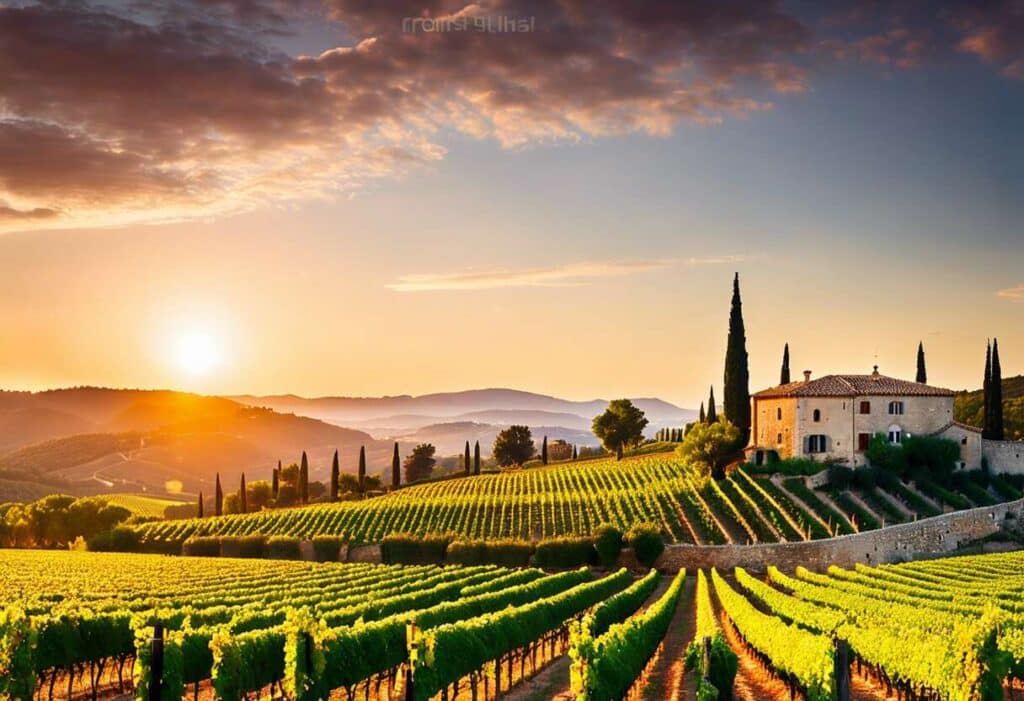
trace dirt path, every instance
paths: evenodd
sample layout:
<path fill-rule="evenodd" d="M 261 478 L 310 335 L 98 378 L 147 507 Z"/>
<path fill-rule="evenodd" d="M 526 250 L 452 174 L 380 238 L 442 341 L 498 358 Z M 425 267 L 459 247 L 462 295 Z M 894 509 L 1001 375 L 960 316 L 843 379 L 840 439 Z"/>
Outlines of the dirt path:
<path fill-rule="evenodd" d="M 686 648 L 695 636 L 695 600 L 696 576 L 687 572 L 677 609 L 665 638 L 663 647 L 659 656 L 649 674 L 647 683 L 643 690 L 643 700 L 648 701 L 689 701 L 695 698 L 696 692 L 692 675 L 684 670 L 684 656 Z"/>

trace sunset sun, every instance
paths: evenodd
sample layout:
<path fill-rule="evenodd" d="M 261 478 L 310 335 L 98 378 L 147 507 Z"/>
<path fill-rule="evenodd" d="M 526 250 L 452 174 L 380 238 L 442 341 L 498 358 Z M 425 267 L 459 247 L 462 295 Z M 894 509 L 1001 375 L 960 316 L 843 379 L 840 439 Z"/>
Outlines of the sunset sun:
<path fill-rule="evenodd" d="M 181 369 L 192 375 L 201 375 L 209 372 L 222 363 L 223 358 L 222 347 L 218 339 L 204 332 L 190 332 L 183 335 L 178 339 L 175 350 L 176 361 Z"/>

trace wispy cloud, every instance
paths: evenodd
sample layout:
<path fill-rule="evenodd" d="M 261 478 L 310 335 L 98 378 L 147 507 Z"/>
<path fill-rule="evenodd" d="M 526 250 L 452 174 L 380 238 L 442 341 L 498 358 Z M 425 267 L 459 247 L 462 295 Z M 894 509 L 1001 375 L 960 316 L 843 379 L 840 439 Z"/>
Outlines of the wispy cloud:
<path fill-rule="evenodd" d="M 717 256 L 709 257 L 677 259 L 671 258 L 644 260 L 621 260 L 569 263 L 557 266 L 520 269 L 493 269 L 405 275 L 385 287 L 400 292 L 439 291 L 461 291 L 519 287 L 577 287 L 589 284 L 596 279 L 631 275 L 679 266 L 693 266 L 732 263 L 741 260 L 742 256 Z"/>
<path fill-rule="evenodd" d="M 1016 301 L 1024 301 L 1024 283 L 1016 286 L 1000 290 L 996 293 L 999 297 Z"/>

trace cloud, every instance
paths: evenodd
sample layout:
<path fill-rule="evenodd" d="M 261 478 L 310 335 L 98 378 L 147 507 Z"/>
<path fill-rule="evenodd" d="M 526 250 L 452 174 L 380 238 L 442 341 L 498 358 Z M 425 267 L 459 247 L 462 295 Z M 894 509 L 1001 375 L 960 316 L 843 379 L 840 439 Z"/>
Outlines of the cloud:
<path fill-rule="evenodd" d="M 1016 286 L 1000 290 L 997 292 L 997 296 L 1015 301 L 1024 301 L 1024 283 Z"/>
<path fill-rule="evenodd" d="M 729 263 L 741 260 L 739 256 L 705 257 L 704 258 L 606 261 L 570 263 L 558 266 L 511 270 L 507 269 L 473 270 L 445 273 L 416 274 L 401 276 L 398 281 L 385 285 L 390 289 L 400 292 L 443 291 L 463 291 L 518 287 L 577 287 L 586 285 L 597 279 L 638 274 L 681 265 L 692 266 Z"/>

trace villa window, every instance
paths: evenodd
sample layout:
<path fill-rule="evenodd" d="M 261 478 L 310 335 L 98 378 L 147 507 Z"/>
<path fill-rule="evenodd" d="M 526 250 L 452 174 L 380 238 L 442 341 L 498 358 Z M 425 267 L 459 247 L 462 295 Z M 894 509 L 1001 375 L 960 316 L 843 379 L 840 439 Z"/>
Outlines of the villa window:
<path fill-rule="evenodd" d="M 864 452 L 868 450 L 870 446 L 871 434 L 867 433 L 858 433 L 858 452 Z"/>
<path fill-rule="evenodd" d="M 817 423 L 818 422 L 820 422 L 821 418 L 821 413 L 820 409 L 815 409 L 813 412 L 813 421 Z"/>
<path fill-rule="evenodd" d="M 904 415 L 904 403 L 901 401 L 891 401 L 888 406 L 888 411 L 889 415 Z"/>
<path fill-rule="evenodd" d="M 888 440 L 891 445 L 902 445 L 904 435 L 902 429 L 898 426 L 891 426 L 888 431 Z"/>
<path fill-rule="evenodd" d="M 871 405 L 870 401 L 860 401 L 860 408 L 859 413 L 863 415 L 870 414 L 871 412 Z"/>
<path fill-rule="evenodd" d="M 777 420 L 782 420 L 782 410 L 780 406 L 778 409 L 777 407 Z"/>
<path fill-rule="evenodd" d="M 819 434 L 809 435 L 807 441 L 807 452 L 812 454 L 815 453 L 823 453 L 827 451 L 827 436 Z"/>
<path fill-rule="evenodd" d="M 778 432 L 777 437 L 777 444 L 782 444 L 783 440 L 783 434 Z"/>
<path fill-rule="evenodd" d="M 961 440 L 961 445 L 965 446 L 968 444 L 968 440 L 967 437 L 963 437 Z"/>

